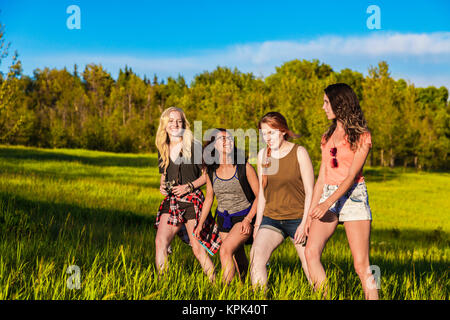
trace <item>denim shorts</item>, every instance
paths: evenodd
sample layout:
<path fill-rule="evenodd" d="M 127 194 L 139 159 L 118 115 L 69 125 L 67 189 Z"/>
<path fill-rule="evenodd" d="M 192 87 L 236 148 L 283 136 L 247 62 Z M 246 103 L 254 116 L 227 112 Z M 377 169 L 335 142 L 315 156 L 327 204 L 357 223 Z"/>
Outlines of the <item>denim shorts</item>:
<path fill-rule="evenodd" d="M 328 209 L 339 217 L 339 222 L 363 220 L 372 220 L 371 210 L 369 205 L 367 189 L 365 182 L 356 183 L 340 198 Z M 338 185 L 330 185 L 324 184 L 323 190 L 321 198 L 319 202 L 320 203 L 324 201 L 329 197 L 338 189 Z"/>
<path fill-rule="evenodd" d="M 264 215 L 259 228 L 259 229 L 264 228 L 270 229 L 280 233 L 285 239 L 288 236 L 294 239 L 295 233 L 302 220 L 301 218 L 299 219 L 277 220 L 268 217 Z"/>

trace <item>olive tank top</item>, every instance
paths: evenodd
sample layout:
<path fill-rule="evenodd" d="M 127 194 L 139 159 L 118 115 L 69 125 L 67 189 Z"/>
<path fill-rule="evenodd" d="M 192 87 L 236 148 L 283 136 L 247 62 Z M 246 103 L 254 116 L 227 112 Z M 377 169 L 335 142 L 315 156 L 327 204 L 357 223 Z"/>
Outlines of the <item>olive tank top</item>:
<path fill-rule="evenodd" d="M 263 215 L 276 220 L 298 219 L 303 217 L 305 194 L 304 187 L 297 157 L 297 150 L 299 145 L 295 144 L 287 155 L 279 159 L 270 157 L 271 166 L 278 161 L 278 169 L 267 175 L 267 185 L 264 191 L 264 196 L 266 201 Z"/>

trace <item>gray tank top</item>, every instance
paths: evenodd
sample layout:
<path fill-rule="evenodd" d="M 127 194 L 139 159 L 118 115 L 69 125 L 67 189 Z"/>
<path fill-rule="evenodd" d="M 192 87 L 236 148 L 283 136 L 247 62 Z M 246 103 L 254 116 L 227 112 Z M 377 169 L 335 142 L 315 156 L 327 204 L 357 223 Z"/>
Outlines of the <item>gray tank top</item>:
<path fill-rule="evenodd" d="M 250 203 L 247 199 L 238 179 L 237 172 L 237 168 L 234 176 L 230 179 L 222 179 L 217 176 L 215 171 L 213 174 L 213 189 L 217 199 L 218 206 L 218 210 L 222 212 L 227 211 L 231 214 L 247 209 L 250 205 Z"/>

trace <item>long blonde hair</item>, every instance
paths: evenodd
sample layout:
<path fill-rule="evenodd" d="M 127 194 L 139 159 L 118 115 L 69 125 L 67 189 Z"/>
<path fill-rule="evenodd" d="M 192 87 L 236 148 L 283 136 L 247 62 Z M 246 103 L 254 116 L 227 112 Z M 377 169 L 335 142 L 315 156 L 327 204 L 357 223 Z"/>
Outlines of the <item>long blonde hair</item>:
<path fill-rule="evenodd" d="M 182 127 L 184 130 L 182 138 L 182 146 L 183 162 L 190 161 L 191 155 L 191 146 L 193 142 L 193 135 L 190 129 L 190 124 L 186 117 L 184 112 L 181 108 L 175 107 L 168 107 L 161 115 L 159 125 L 156 135 L 155 143 L 158 150 L 160 154 L 162 161 L 160 165 L 165 171 L 169 165 L 169 145 L 170 141 L 169 136 L 166 130 L 169 120 L 170 113 L 174 111 L 178 112 L 181 116 L 183 122 Z"/>

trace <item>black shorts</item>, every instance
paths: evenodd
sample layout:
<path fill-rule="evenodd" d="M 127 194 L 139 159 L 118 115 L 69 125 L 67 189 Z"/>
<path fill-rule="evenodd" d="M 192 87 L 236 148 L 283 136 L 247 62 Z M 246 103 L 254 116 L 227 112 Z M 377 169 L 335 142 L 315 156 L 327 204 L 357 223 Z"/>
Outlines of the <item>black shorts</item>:
<path fill-rule="evenodd" d="M 223 227 L 224 219 L 222 216 L 217 215 L 217 219 L 218 229 L 219 232 L 224 232 L 228 233 L 231 229 L 232 228 L 228 229 Z M 243 221 L 246 216 L 239 216 L 237 217 L 232 217 L 231 220 L 232 227 L 236 224 Z M 245 243 L 246 245 L 250 245 L 253 243 L 253 227 L 252 229 L 250 235 L 250 236 Z M 254 227 L 256 219 L 256 215 L 255 215 L 251 222 L 252 228 L 253 226 Z"/>
<path fill-rule="evenodd" d="M 194 205 L 193 203 L 181 202 L 179 202 L 179 208 L 182 209 L 186 209 L 186 211 L 184 215 L 184 218 L 187 220 L 196 219 L 196 215 Z M 169 213 L 169 209 L 170 205 L 169 204 L 169 200 L 166 200 L 163 204 L 163 206 L 161 210 L 161 214 L 168 213 Z"/>
<path fill-rule="evenodd" d="M 226 228 L 225 229 L 223 225 L 224 223 L 224 219 L 223 217 L 218 215 L 217 217 L 218 231 L 221 232 L 229 232 L 234 225 L 238 223 L 243 221 L 246 216 L 243 216 L 231 217 L 231 222 L 232 226 L 230 229 Z"/>

